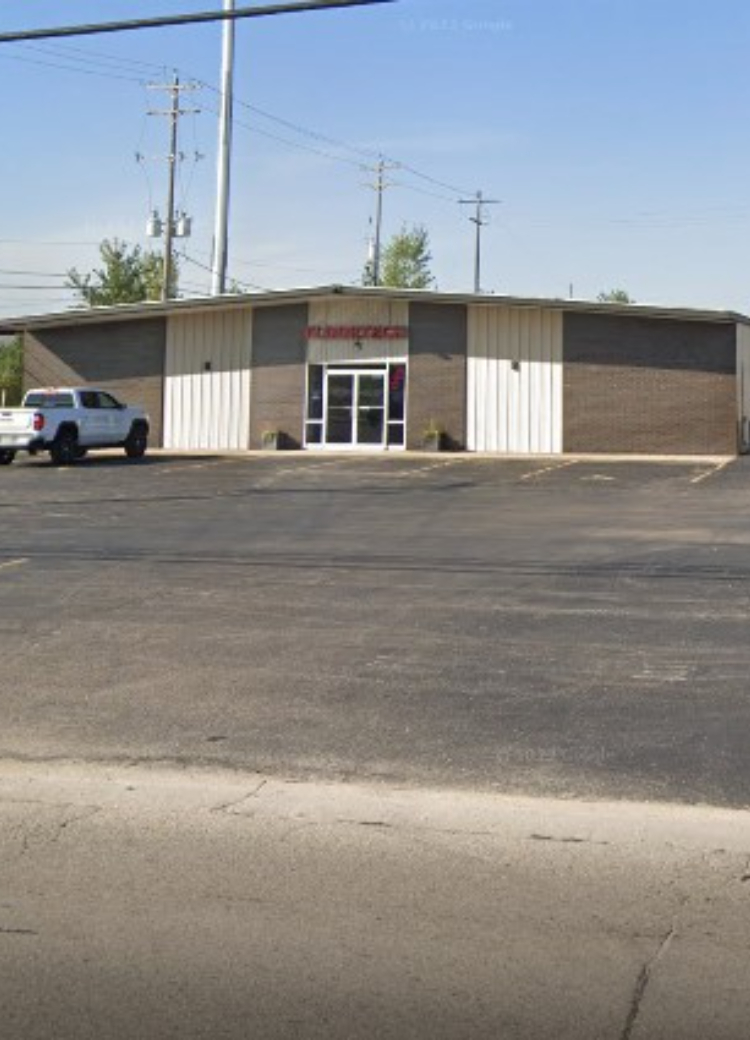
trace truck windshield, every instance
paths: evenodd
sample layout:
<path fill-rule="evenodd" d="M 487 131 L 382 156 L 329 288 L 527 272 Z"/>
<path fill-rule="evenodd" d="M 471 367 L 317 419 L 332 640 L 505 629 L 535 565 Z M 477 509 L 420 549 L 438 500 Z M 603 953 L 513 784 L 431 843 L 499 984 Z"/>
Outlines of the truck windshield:
<path fill-rule="evenodd" d="M 38 392 L 27 394 L 24 401 L 24 406 L 28 408 L 40 408 L 44 409 L 65 408 L 70 408 L 74 407 L 74 402 L 73 395 L 69 393 L 46 393 Z"/>

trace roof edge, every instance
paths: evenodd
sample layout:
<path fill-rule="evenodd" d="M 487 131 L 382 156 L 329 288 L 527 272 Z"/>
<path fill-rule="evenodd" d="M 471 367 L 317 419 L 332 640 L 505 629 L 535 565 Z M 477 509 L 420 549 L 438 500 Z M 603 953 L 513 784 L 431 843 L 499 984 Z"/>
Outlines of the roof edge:
<path fill-rule="evenodd" d="M 266 307 L 282 304 L 304 303 L 311 300 L 340 296 L 370 298 L 379 296 L 405 301 L 482 307 L 493 306 L 553 310 L 568 313 L 610 314 L 614 316 L 730 323 L 750 325 L 750 317 L 734 311 L 638 304 L 601 303 L 597 301 L 503 295 L 443 292 L 434 290 L 395 289 L 384 287 L 367 287 L 333 284 L 324 286 L 226 295 L 120 305 L 109 307 L 79 308 L 46 314 L 0 320 L 0 334 L 11 335 L 20 332 L 52 327 L 167 317 L 174 314 L 252 307 Z"/>

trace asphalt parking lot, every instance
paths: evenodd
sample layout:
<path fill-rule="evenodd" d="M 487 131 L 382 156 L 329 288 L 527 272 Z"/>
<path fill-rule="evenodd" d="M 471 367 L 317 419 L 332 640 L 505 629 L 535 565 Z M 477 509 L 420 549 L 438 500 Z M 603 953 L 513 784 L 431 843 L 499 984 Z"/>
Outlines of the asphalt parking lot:
<path fill-rule="evenodd" d="M 112 455 L 57 470 L 42 460 L 25 460 L 0 471 L 0 756 L 11 759 L 216 764 L 294 778 L 357 778 L 573 797 L 612 797 L 746 805 L 750 802 L 750 639 L 750 464 L 745 460 L 679 460 L 505 459 L 448 455 L 340 456 L 272 454 L 229 457 L 153 455 L 137 465 Z"/>

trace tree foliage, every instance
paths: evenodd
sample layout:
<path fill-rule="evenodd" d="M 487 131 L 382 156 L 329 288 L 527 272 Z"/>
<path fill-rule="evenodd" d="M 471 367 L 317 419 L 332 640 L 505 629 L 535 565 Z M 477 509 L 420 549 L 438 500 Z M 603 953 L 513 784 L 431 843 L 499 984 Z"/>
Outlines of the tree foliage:
<path fill-rule="evenodd" d="M 409 289 L 427 289 L 434 285 L 435 281 L 430 268 L 432 258 L 429 242 L 429 234 L 426 228 L 420 225 L 416 225 L 410 228 L 404 225 L 401 231 L 392 237 L 383 252 L 379 284 L 387 287 Z M 368 271 L 371 278 L 372 272 L 368 263 L 363 280 L 367 285 Z"/>
<path fill-rule="evenodd" d="M 82 275 L 74 268 L 68 271 L 67 287 L 74 289 L 88 306 L 104 306 L 157 300 L 161 299 L 163 282 L 163 258 L 156 252 L 141 249 L 138 245 L 132 247 L 117 238 L 111 240 L 105 239 L 99 247 L 102 266 L 90 273 Z M 178 274 L 177 266 L 174 262 L 170 297 L 176 294 Z"/>
<path fill-rule="evenodd" d="M 22 396 L 23 370 L 23 349 L 21 336 L 17 336 L 5 343 L 0 343 L 0 402 L 1 404 L 4 390 L 5 405 L 12 406 L 19 403 Z"/>
<path fill-rule="evenodd" d="M 631 298 L 628 292 L 621 288 L 617 288 L 604 292 L 600 292 L 597 298 L 598 302 L 603 303 L 611 303 L 627 305 L 634 304 L 635 300 Z"/>

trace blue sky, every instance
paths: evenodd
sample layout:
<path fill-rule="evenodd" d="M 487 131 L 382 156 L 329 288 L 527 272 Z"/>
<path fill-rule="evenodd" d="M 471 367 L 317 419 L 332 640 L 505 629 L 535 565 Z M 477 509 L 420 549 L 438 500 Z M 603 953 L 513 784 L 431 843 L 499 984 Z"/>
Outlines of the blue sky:
<path fill-rule="evenodd" d="M 375 209 L 367 156 L 381 152 L 404 165 L 393 171 L 385 202 L 385 236 L 407 223 L 423 223 L 429 231 L 439 289 L 468 291 L 472 286 L 473 228 L 456 200 L 479 189 L 501 201 L 484 236 L 484 288 L 522 295 L 594 297 L 603 289 L 623 286 L 640 302 L 750 310 L 750 71 L 746 53 L 750 32 L 750 5 L 741 0 L 455 0 L 402 0 L 391 5 L 254 20 L 237 27 L 237 99 L 268 114 L 237 106 L 229 272 L 241 283 L 267 288 L 358 281 L 366 255 L 369 220 Z M 97 263 L 96 242 L 113 235 L 147 247 L 145 224 L 151 204 L 163 208 L 166 186 L 167 123 L 145 112 L 165 104 L 145 83 L 166 81 L 176 67 L 183 78 L 218 86 L 220 29 L 204 25 L 1 48 L 3 188 L 0 204 L 0 270 L 0 296 L 0 315 L 57 309 L 70 301 L 61 276 L 71 265 L 87 271 Z M 194 219 L 194 236 L 185 243 L 184 291 L 205 292 L 212 237 L 217 94 L 206 87 L 184 101 L 202 111 L 181 121 L 181 148 L 206 158 L 182 164 L 180 199 Z M 220 8 L 222 0 L 53 0 L 0 0 L 0 30 Z"/>

